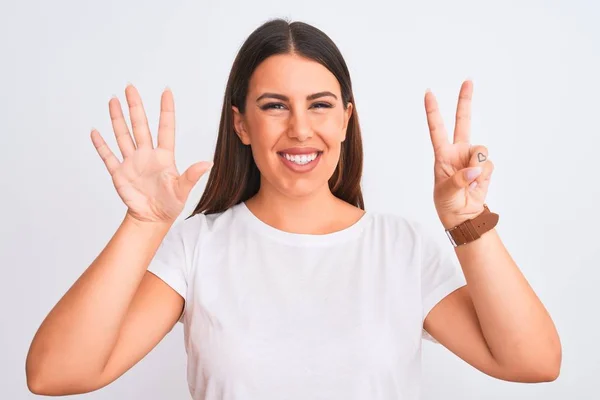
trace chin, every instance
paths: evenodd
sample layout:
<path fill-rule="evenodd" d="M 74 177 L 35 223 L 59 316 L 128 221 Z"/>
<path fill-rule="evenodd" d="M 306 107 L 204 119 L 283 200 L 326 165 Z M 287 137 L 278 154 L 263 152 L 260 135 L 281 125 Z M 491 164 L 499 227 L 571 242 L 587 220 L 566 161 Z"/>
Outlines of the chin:
<path fill-rule="evenodd" d="M 277 185 L 275 185 L 278 191 L 287 197 L 299 199 L 301 198 L 305 198 L 318 193 L 325 188 L 328 190 L 328 182 L 320 180 L 319 181 L 305 178 L 302 178 L 291 181 L 286 179 L 285 181 L 280 180 Z"/>

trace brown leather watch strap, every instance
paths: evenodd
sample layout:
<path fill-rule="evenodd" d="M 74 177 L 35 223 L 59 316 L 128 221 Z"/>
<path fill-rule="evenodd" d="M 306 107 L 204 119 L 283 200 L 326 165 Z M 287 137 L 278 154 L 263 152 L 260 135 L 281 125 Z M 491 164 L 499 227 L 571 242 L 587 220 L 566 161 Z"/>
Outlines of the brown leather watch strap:
<path fill-rule="evenodd" d="M 481 237 L 481 235 L 495 227 L 499 220 L 499 215 L 490 211 L 488 207 L 484 203 L 484 211 L 474 218 L 463 222 L 455 227 L 445 230 L 453 246 L 456 247 L 473 241 Z"/>

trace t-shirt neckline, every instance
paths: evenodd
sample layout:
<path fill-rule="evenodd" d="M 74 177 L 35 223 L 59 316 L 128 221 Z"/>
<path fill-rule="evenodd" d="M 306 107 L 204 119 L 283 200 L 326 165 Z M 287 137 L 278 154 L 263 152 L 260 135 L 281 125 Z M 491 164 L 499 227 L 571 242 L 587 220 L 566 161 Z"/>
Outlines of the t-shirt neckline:
<path fill-rule="evenodd" d="M 276 228 L 264 222 L 260 219 L 247 207 L 246 203 L 242 201 L 234 207 L 234 213 L 237 213 L 252 229 L 261 234 L 269 237 L 275 240 L 297 246 L 325 246 L 350 240 L 359 236 L 362 232 L 367 224 L 371 219 L 371 214 L 367 212 L 357 221 L 353 224 L 341 230 L 325 234 L 304 234 L 287 232 Z"/>

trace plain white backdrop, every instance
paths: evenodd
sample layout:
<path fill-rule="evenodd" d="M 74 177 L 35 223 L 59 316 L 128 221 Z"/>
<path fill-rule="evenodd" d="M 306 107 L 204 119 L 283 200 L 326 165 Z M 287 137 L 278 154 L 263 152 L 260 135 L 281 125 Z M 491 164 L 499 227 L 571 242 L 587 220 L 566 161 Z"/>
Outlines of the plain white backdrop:
<path fill-rule="evenodd" d="M 450 134 L 460 83 L 470 77 L 474 82 L 472 143 L 486 145 L 495 167 L 487 203 L 501 218 L 496 230 L 555 320 L 563 343 L 563 370 L 558 380 L 548 384 L 512 384 L 485 376 L 440 346 L 427 342 L 424 349 L 423 399 L 598 399 L 596 380 L 600 373 L 599 285 L 600 281 L 600 199 L 598 158 L 600 101 L 600 6 L 592 1 L 367 1 L 226 1 L 35 1 L 1 1 L 0 5 L 0 132 L 1 136 L 0 237 L 0 399 L 15 400 L 34 398 L 26 389 L 25 360 L 29 344 L 42 319 L 104 247 L 126 212 L 88 135 L 95 126 L 117 153 L 108 113 L 108 100 L 114 93 L 124 102 L 124 86 L 131 81 L 142 95 L 152 128 L 157 127 L 160 92 L 168 85 L 174 92 L 177 112 L 176 161 L 181 172 L 193 162 L 212 159 L 226 78 L 237 50 L 251 31 L 270 18 L 281 17 L 308 22 L 324 30 L 339 46 L 350 68 L 364 138 L 365 156 L 364 189 L 367 210 L 393 212 L 419 219 L 448 243 L 433 206 L 433 155 L 423 107 L 424 90 L 431 88 L 437 96 Z M 179 323 L 158 347 L 116 382 L 94 393 L 74 398 L 91 399 L 188 399 L 182 329 Z M 204 177 L 191 195 L 183 215 L 189 215 L 205 187 Z"/>

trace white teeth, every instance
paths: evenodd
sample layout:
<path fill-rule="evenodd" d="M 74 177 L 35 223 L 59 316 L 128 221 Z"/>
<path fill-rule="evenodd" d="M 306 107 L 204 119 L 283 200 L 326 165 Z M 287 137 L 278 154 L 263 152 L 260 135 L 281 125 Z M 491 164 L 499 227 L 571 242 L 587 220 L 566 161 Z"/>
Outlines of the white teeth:
<path fill-rule="evenodd" d="M 299 165 L 303 165 L 312 162 L 317 157 L 318 153 L 314 152 L 316 153 L 309 154 L 297 155 L 292 155 L 285 153 L 283 154 L 286 159 Z"/>

